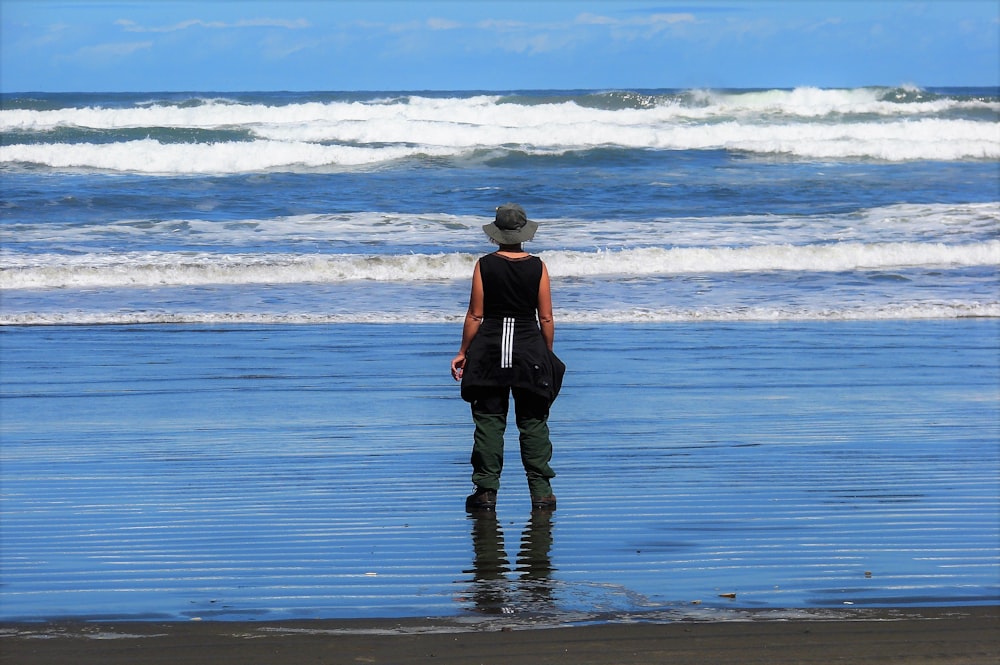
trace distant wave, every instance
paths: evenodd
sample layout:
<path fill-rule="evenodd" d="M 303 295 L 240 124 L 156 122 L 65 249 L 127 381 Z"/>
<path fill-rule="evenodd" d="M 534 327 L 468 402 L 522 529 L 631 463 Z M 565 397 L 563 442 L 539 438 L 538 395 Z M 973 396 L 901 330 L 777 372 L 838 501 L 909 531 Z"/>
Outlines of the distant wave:
<path fill-rule="evenodd" d="M 825 116 L 872 116 L 917 117 L 972 110 L 1000 112 L 1000 101 L 994 96 L 959 96 L 941 95 L 910 88 L 825 89 L 804 87 L 791 90 L 729 91 L 695 90 L 665 93 L 621 92 L 566 94 L 490 94 L 438 97 L 405 94 L 348 100 L 278 102 L 276 96 L 266 103 L 217 98 L 139 103 L 127 107 L 74 105 L 58 108 L 12 108 L 18 100 L 10 100 L 0 112 L 0 130 L 42 131 L 69 126 L 103 129 L 150 127 L 219 128 L 237 126 L 276 126 L 388 120 L 437 122 L 444 120 L 454 124 L 536 126 L 557 115 L 573 123 L 620 117 L 619 123 L 772 116 L 810 120 Z"/>
<path fill-rule="evenodd" d="M 260 171 L 372 165 L 420 155 L 429 156 L 446 156 L 455 154 L 454 150 L 446 148 L 391 146 L 375 148 L 302 142 L 289 142 L 264 140 L 248 142 L 201 143 L 164 143 L 150 138 L 136 141 L 102 144 L 20 144 L 0 147 L 0 163 L 38 164 L 55 168 L 76 168 L 157 175 L 249 173 Z"/>
<path fill-rule="evenodd" d="M 851 89 L 824 89 L 812 87 L 802 87 L 790 90 L 739 91 L 735 92 L 695 91 L 688 94 L 707 111 L 721 115 L 736 114 L 772 114 L 790 117 L 814 118 L 835 116 L 866 115 L 893 116 L 919 116 L 944 113 L 959 110 L 980 110 L 1000 112 L 1000 103 L 995 97 L 955 96 L 930 92 L 913 87 L 897 88 L 870 87 Z"/>
<path fill-rule="evenodd" d="M 995 127 L 964 120 L 918 120 L 887 124 L 758 126 L 732 122 L 710 125 L 666 127 L 562 126 L 527 128 L 440 128 L 422 133 L 422 140 L 443 142 L 412 144 L 397 135 L 394 143 L 385 144 L 391 137 L 371 132 L 371 142 L 378 146 L 333 144 L 328 141 L 359 141 L 358 131 L 343 133 L 311 127 L 275 129 L 269 134 L 287 136 L 285 140 L 269 139 L 204 143 L 166 143 L 152 139 L 107 143 L 37 143 L 0 146 L 0 163 L 41 165 L 61 169 L 86 169 L 155 175 L 218 174 L 351 167 L 383 164 L 413 157 L 473 158 L 480 151 L 490 151 L 487 157 L 494 158 L 504 154 L 553 155 L 602 148 L 674 150 L 724 150 L 819 159 L 868 158 L 889 161 L 922 160 L 1000 160 L 1000 131 Z"/>
<path fill-rule="evenodd" d="M 710 308 L 693 310 L 637 308 L 631 309 L 584 311 L 558 311 L 559 324 L 683 323 L 694 322 L 758 322 L 890 320 L 985 318 L 1000 318 L 1000 302 L 985 303 L 930 303 L 814 309 L 770 307 Z M 289 313 L 197 312 L 163 312 L 159 311 L 119 312 L 0 313 L 0 326 L 91 325 L 188 324 L 197 325 L 239 325 L 244 324 L 275 325 L 346 324 L 459 324 L 464 314 L 421 311 L 399 312 L 365 312 L 340 314 Z"/>
<path fill-rule="evenodd" d="M 413 158 L 464 158 L 510 154 L 553 155 L 598 149 L 647 150 L 725 150 L 813 159 L 940 160 L 990 160 L 1000 158 L 999 102 L 995 96 L 945 96 L 907 89 L 864 88 L 849 90 L 804 89 L 728 92 L 703 91 L 654 94 L 616 92 L 569 95 L 480 95 L 436 97 L 409 95 L 369 99 L 261 103 L 221 99 L 140 104 L 125 107 L 7 108 L 0 110 L 0 130 L 8 136 L 0 151 L 0 163 L 41 165 L 50 168 L 157 174 L 243 173 L 255 171 L 361 167 Z"/>
<path fill-rule="evenodd" d="M 278 254 L 230 255 L 154 252 L 135 254 L 88 256 L 38 255 L 6 255 L 0 275 L 0 289 L 152 287 L 215 284 L 263 284 L 326 283 L 357 280 L 411 282 L 415 281 L 469 279 L 477 255 L 459 253 L 390 255 L 300 255 Z M 955 267 L 1000 265 L 1000 239 L 986 242 L 960 245 L 933 243 L 843 243 L 804 246 L 782 245 L 709 248 L 646 248 L 615 250 L 541 252 L 554 279 L 610 275 L 664 275 L 686 273 L 719 273 L 749 271 L 840 271 L 885 269 L 918 266 Z"/>

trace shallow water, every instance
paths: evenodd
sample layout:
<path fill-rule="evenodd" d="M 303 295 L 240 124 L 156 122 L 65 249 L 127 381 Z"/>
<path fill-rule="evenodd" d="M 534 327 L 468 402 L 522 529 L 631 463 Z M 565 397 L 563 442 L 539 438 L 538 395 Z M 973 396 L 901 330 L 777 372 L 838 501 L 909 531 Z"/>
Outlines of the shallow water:
<path fill-rule="evenodd" d="M 3 369 L 0 555 L 4 580 L 0 619 L 67 617 L 251 619 L 494 615 L 536 621 L 583 621 L 596 617 L 761 609 L 993 604 L 1000 600 L 1000 426 L 998 348 L 1000 321 L 739 323 L 560 326 L 557 350 L 570 367 L 565 389 L 552 411 L 558 512 L 532 518 L 512 434 L 496 520 L 465 515 L 471 424 L 446 367 L 461 334 L 453 325 L 0 327 L 0 359 Z"/>

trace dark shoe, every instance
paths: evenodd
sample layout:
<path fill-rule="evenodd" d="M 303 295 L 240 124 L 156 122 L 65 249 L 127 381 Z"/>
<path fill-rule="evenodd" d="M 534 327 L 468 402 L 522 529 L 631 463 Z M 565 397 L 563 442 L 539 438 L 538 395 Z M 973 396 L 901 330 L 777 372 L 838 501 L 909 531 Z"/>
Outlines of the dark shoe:
<path fill-rule="evenodd" d="M 548 512 L 555 511 L 557 502 L 555 496 L 539 497 L 532 496 L 532 511 L 544 511 Z"/>
<path fill-rule="evenodd" d="M 497 491 L 495 490 L 476 487 L 475 492 L 466 498 L 466 511 L 470 513 L 483 512 L 495 512 Z"/>

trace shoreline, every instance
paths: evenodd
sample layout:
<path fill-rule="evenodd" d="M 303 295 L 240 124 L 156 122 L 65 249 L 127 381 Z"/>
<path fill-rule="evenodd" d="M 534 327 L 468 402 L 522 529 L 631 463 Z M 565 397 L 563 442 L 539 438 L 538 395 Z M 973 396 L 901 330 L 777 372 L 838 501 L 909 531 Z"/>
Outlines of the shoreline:
<path fill-rule="evenodd" d="M 149 665 L 183 662 L 253 665 L 259 663 L 382 663 L 398 665 L 486 662 L 528 662 L 579 665 L 730 662 L 775 664 L 847 662 L 860 663 L 898 662 L 954 665 L 993 662 L 1000 657 L 1000 605 L 992 606 L 846 610 L 791 619 L 772 619 L 772 611 L 749 611 L 737 619 L 720 621 L 693 619 L 665 622 L 597 623 L 540 627 L 517 622 L 517 618 L 473 622 L 455 618 L 304 620 L 277 621 L 91 622 L 76 620 L 29 623 L 0 622 L 0 663 L 67 665 L 143 663 Z"/>

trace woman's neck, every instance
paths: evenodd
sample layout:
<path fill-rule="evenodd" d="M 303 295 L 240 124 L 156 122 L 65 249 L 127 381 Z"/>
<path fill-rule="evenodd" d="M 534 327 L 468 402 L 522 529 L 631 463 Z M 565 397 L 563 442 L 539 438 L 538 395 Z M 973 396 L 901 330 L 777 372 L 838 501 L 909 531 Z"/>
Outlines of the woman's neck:
<path fill-rule="evenodd" d="M 521 244 L 511 245 L 501 244 L 498 249 L 496 253 L 509 254 L 522 254 L 526 253 L 522 248 Z"/>

